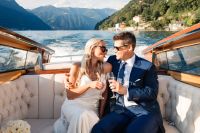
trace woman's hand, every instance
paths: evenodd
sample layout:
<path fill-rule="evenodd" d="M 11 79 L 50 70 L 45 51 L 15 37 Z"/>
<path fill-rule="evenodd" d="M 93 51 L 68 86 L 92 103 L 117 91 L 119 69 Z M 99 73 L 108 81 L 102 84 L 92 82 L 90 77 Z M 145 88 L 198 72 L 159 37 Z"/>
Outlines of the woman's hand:
<path fill-rule="evenodd" d="M 104 88 L 104 83 L 99 81 L 92 81 L 89 85 L 90 88 L 95 88 L 100 90 Z"/>
<path fill-rule="evenodd" d="M 70 82 L 69 81 L 69 75 L 65 75 L 66 77 L 65 81 L 64 79 L 65 88 L 70 90 L 71 89 L 75 87 L 75 85 Z"/>
<path fill-rule="evenodd" d="M 69 82 L 66 82 L 65 84 L 65 88 L 71 90 L 69 89 L 73 89 L 75 86 L 75 85 Z"/>

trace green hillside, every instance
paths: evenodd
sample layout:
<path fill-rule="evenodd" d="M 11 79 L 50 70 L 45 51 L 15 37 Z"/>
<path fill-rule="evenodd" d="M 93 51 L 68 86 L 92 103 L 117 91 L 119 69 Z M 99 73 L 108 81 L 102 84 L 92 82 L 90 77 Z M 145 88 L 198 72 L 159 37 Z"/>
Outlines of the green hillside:
<path fill-rule="evenodd" d="M 200 0 L 131 0 L 126 6 L 112 15 L 98 23 L 97 22 L 96 29 L 106 29 L 110 27 L 114 27 L 116 23 L 126 22 L 126 26 L 134 26 L 139 25 L 133 21 L 132 18 L 139 15 L 143 21 L 144 23 L 148 23 L 152 27 L 157 30 L 162 29 L 170 24 L 178 22 L 187 27 L 195 24 L 200 22 Z"/>

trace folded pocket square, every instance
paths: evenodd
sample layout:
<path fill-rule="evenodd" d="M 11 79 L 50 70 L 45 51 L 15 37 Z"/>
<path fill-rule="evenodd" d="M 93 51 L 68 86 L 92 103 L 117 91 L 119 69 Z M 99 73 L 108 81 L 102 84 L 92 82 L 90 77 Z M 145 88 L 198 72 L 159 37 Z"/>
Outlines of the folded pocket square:
<path fill-rule="evenodd" d="M 141 80 L 142 79 L 139 79 L 135 80 L 135 82 L 137 82 Z"/>
<path fill-rule="evenodd" d="M 132 86 L 141 86 L 142 82 L 142 80 L 140 79 L 135 80 L 134 82 L 130 82 L 129 85 Z"/>

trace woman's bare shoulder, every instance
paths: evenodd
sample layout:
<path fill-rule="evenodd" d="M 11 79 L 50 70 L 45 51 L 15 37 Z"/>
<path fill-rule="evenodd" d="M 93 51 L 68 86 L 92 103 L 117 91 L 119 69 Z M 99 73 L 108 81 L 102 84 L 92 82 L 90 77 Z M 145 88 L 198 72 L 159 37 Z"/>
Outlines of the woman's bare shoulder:
<path fill-rule="evenodd" d="M 72 66 L 77 67 L 81 67 L 81 62 L 74 62 L 72 65 Z"/>
<path fill-rule="evenodd" d="M 103 65 L 104 73 L 108 73 L 112 71 L 112 65 L 110 63 L 106 62 L 105 61 Z"/>
<path fill-rule="evenodd" d="M 74 62 L 71 67 L 70 72 L 75 73 L 79 71 L 77 70 L 79 70 L 81 66 L 81 62 Z"/>

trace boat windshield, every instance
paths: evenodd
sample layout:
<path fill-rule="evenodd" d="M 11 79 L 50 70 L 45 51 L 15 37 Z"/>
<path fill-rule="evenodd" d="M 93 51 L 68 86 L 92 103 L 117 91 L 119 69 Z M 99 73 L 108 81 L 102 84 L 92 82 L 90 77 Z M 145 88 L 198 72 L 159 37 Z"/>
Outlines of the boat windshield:
<path fill-rule="evenodd" d="M 0 45 L 0 72 L 4 72 L 16 70 L 20 70 L 25 69 L 34 68 L 34 66 L 38 64 L 38 62 L 40 54 L 29 51 L 13 48 L 6 46 L 4 46 Z"/>
<path fill-rule="evenodd" d="M 182 72 L 195 75 L 200 75 L 200 44 L 196 44 L 196 45 L 189 46 L 168 51 L 164 52 L 162 52 L 156 55 L 156 62 L 155 64 L 159 67 L 163 69 L 166 69 L 175 71 Z"/>

